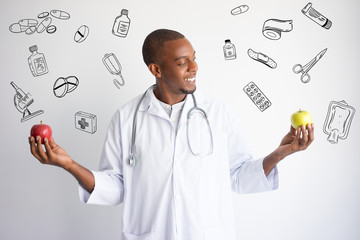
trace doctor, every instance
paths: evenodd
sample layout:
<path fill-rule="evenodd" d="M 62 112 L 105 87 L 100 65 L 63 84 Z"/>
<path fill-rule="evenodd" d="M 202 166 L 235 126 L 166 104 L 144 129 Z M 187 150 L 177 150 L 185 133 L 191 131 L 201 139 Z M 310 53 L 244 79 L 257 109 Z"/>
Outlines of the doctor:
<path fill-rule="evenodd" d="M 175 31 L 160 29 L 149 34 L 143 43 L 143 59 L 156 80 L 156 84 L 141 95 L 119 109 L 112 118 L 103 148 L 98 171 L 90 171 L 76 162 L 52 139 L 45 139 L 45 152 L 39 138 L 29 137 L 31 153 L 42 163 L 61 167 L 73 175 L 79 183 L 80 198 L 85 203 L 109 205 L 123 204 L 122 240 L 146 239 L 165 240 L 235 240 L 232 200 L 232 192 L 247 193 L 266 191 L 276 189 L 278 185 L 277 164 L 288 155 L 306 149 L 314 139 L 314 128 L 312 124 L 295 129 L 291 127 L 289 132 L 285 135 L 277 149 L 264 158 L 252 159 L 241 129 L 241 123 L 225 105 L 208 97 L 196 90 L 196 75 L 198 68 L 193 47 L 183 35 Z M 188 113 L 196 105 L 203 110 L 211 126 L 207 129 L 206 118 L 200 113 L 187 125 Z M 206 151 L 199 155 L 193 153 L 202 148 L 204 143 Z M 134 165 L 130 161 L 133 154 Z"/>

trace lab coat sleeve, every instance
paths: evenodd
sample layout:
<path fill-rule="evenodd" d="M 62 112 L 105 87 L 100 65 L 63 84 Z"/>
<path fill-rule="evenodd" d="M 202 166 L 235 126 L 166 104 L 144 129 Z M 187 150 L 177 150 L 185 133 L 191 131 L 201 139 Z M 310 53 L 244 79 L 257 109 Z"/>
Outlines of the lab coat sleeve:
<path fill-rule="evenodd" d="M 122 169 L 123 169 L 121 158 L 122 160 L 122 152 L 121 131 L 119 121 L 120 121 L 119 112 L 113 117 L 109 127 L 102 151 L 100 162 L 99 171 L 92 171 L 95 178 L 95 186 L 93 191 L 91 194 L 84 189 L 79 184 L 79 192 L 80 200 L 85 203 L 90 204 L 111 205 L 115 205 L 123 202 L 124 188 Z"/>
<path fill-rule="evenodd" d="M 228 124 L 227 128 L 228 142 L 228 148 L 230 172 L 232 191 L 239 193 L 253 193 L 274 190 L 278 188 L 278 170 L 276 166 L 272 170 L 268 176 L 265 175 L 263 167 L 263 162 L 264 158 L 257 159 L 253 159 L 249 145 L 249 144 L 246 138 L 246 132 L 242 128 L 241 123 L 236 116 L 228 111 Z"/>

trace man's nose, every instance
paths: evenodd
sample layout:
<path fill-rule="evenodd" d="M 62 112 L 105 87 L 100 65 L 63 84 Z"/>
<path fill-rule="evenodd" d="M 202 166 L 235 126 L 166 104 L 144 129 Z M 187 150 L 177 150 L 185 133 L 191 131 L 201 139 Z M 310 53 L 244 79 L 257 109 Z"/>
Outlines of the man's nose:
<path fill-rule="evenodd" d="M 189 72 L 197 72 L 198 68 L 197 62 L 195 61 L 191 61 L 188 66 L 189 66 L 188 69 Z"/>

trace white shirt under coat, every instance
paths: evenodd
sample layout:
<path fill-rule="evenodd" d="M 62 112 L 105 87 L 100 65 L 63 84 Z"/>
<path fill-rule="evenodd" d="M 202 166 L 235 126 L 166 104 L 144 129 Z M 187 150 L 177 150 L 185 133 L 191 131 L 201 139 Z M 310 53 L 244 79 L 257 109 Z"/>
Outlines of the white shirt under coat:
<path fill-rule="evenodd" d="M 95 178 L 95 188 L 91 194 L 79 186 L 80 199 L 85 203 L 91 204 L 112 205 L 123 203 L 122 240 L 235 240 L 235 229 L 233 208 L 232 191 L 239 193 L 251 193 L 272 190 L 278 188 L 278 176 L 276 166 L 266 178 L 262 164 L 263 158 L 254 160 L 251 156 L 239 122 L 224 104 L 204 96 L 198 90 L 194 93 L 199 107 L 205 110 L 211 125 L 214 143 L 213 153 L 209 156 L 201 157 L 193 155 L 189 149 L 187 141 L 187 113 L 194 105 L 190 94 L 186 97 L 176 131 L 171 119 L 155 96 L 151 88 L 140 106 L 138 115 L 135 147 L 136 167 L 130 167 L 127 162 L 130 153 L 132 129 L 134 113 L 141 95 L 119 109 L 112 118 L 104 145 L 100 162 L 99 171 L 93 171 Z"/>

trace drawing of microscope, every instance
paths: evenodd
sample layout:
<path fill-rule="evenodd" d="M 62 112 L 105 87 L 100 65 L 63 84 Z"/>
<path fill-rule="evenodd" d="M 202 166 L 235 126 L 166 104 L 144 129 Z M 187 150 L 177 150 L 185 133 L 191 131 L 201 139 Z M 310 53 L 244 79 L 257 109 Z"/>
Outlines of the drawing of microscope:
<path fill-rule="evenodd" d="M 14 103 L 16 108 L 19 112 L 23 113 L 23 118 L 22 116 L 21 122 L 24 122 L 30 119 L 43 113 L 45 112 L 43 110 L 39 110 L 35 112 L 31 113 L 28 108 L 34 101 L 34 100 L 29 92 L 27 94 L 23 91 L 13 82 L 9 83 L 13 86 L 16 92 L 16 93 L 14 96 Z"/>

